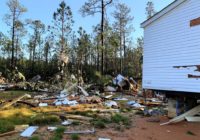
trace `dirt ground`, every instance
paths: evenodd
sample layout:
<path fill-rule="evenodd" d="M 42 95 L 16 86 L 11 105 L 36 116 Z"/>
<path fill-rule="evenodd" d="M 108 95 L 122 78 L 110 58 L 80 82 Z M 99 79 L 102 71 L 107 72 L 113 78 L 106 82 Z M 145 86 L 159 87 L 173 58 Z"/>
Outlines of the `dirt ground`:
<path fill-rule="evenodd" d="M 109 138 L 113 140 L 199 140 L 200 138 L 200 123 L 193 123 L 183 122 L 176 124 L 170 125 L 160 126 L 160 123 L 168 121 L 168 119 L 164 117 L 160 118 L 162 122 L 148 122 L 149 118 L 142 118 L 137 116 L 133 121 L 133 125 L 130 129 L 122 131 L 118 131 L 111 129 L 106 129 L 98 131 L 94 136 L 85 136 L 80 139 L 83 140 L 96 140 L 100 137 Z M 195 135 L 193 135 L 187 133 L 191 132 Z"/>
<path fill-rule="evenodd" d="M 131 128 L 127 129 L 125 128 L 121 130 L 117 130 L 114 128 L 107 127 L 106 129 L 99 129 L 95 130 L 98 131 L 93 135 L 79 135 L 81 138 L 81 140 L 98 140 L 98 138 L 109 138 L 113 140 L 199 140 L 200 138 L 200 123 L 195 123 L 183 122 L 176 124 L 170 125 L 160 126 L 160 123 L 168 121 L 168 119 L 164 117 L 160 118 L 160 122 L 149 122 L 147 121 L 151 118 L 147 117 L 145 117 L 137 116 L 132 119 L 132 124 Z M 40 140 L 48 140 L 52 137 L 51 136 L 52 133 L 46 131 L 46 128 L 40 128 L 36 133 L 36 135 L 40 135 L 44 138 Z M 13 136 L 3 137 L 5 138 L 0 138 L 0 140 L 10 140 L 15 139 L 20 140 L 27 140 L 19 137 L 19 134 L 15 134 L 14 139 L 13 138 Z M 63 140 L 70 140 L 70 135 L 64 135 L 64 136 Z M 85 130 L 89 128 L 81 128 Z"/>

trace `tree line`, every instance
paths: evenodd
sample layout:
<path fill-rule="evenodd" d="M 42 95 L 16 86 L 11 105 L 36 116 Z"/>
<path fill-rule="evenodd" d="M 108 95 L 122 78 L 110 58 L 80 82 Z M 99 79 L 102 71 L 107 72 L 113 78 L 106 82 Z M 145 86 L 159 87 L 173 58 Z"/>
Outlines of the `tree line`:
<path fill-rule="evenodd" d="M 84 17 L 93 15 L 100 13 L 101 17 L 98 25 L 94 26 L 92 35 L 86 32 L 83 27 L 79 27 L 78 31 L 74 31 L 72 28 L 74 23 L 72 10 L 68 4 L 63 0 L 58 6 L 58 7 L 52 15 L 52 23 L 49 25 L 45 25 L 41 20 L 35 19 L 22 19 L 22 15 L 28 11 L 18 0 L 7 0 L 7 7 L 9 11 L 4 17 L 2 21 L 6 23 L 10 30 L 8 35 L 0 31 L 0 70 L 4 75 L 8 75 L 8 73 L 13 71 L 16 67 L 28 78 L 32 77 L 39 74 L 45 79 L 47 79 L 58 73 L 63 77 L 70 73 L 76 74 L 80 70 L 82 74 L 91 75 L 99 71 L 102 75 L 109 74 L 116 74 L 120 73 L 124 75 L 131 76 L 135 78 L 141 78 L 142 74 L 143 39 L 143 37 L 138 38 L 136 43 L 134 42 L 130 35 L 134 30 L 132 23 L 134 19 L 133 15 L 131 13 L 131 9 L 124 3 L 120 3 L 115 0 L 87 0 L 81 8 L 79 12 Z M 147 18 L 149 18 L 155 14 L 154 7 L 152 2 L 147 3 L 146 12 Z M 110 15 L 115 19 L 111 22 L 107 15 L 106 11 L 112 7 L 114 7 Z"/>

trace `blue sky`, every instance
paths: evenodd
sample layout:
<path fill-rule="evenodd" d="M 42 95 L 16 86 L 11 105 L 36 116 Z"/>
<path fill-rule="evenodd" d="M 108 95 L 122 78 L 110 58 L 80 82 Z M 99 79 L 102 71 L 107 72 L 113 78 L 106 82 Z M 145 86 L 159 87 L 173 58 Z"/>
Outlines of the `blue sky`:
<path fill-rule="evenodd" d="M 40 20 L 47 25 L 51 24 L 53 12 L 56 11 L 61 0 L 19 0 L 21 4 L 25 6 L 28 10 L 28 12 L 23 15 L 22 19 L 32 18 L 30 19 L 38 19 Z M 92 33 L 92 26 L 98 24 L 100 21 L 100 15 L 96 14 L 98 15 L 87 17 L 82 17 L 79 11 L 80 7 L 88 0 L 65 0 L 66 3 L 71 7 L 73 14 L 75 23 L 73 29 L 76 32 L 81 25 L 88 33 Z M 135 30 L 131 35 L 134 40 L 138 37 L 139 37 L 143 35 L 143 29 L 140 28 L 140 23 L 144 21 L 146 19 L 145 10 L 146 4 L 148 0 L 117 0 L 120 2 L 126 3 L 131 9 L 131 13 L 134 17 L 134 19 L 132 23 Z M 0 30 L 1 31 L 5 33 L 7 32 L 8 28 L 4 22 L 3 19 L 4 15 L 8 12 L 8 7 L 7 9 L 6 2 L 9 0 L 0 0 Z M 175 0 L 151 0 L 154 2 L 155 10 L 159 11 L 163 8 Z M 113 9 L 109 10 L 112 11 Z"/>

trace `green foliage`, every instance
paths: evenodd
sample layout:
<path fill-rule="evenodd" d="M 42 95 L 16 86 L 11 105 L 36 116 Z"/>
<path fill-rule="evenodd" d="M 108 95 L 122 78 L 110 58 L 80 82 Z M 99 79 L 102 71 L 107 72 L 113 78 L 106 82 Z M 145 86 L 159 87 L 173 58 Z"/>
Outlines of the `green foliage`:
<path fill-rule="evenodd" d="M 0 133 L 5 133 L 6 132 L 13 131 L 15 129 L 15 125 L 14 127 L 13 123 L 9 122 L 8 120 L 4 120 L 0 119 Z"/>
<path fill-rule="evenodd" d="M 107 85 L 112 82 L 112 76 L 108 75 L 101 75 L 101 73 L 97 71 L 96 70 L 94 79 L 97 84 L 105 86 L 106 85 Z"/>
<path fill-rule="evenodd" d="M 80 138 L 78 134 L 72 134 L 71 137 L 72 140 L 79 140 Z"/>
<path fill-rule="evenodd" d="M 106 124 L 108 124 L 112 122 L 108 119 L 104 118 L 97 118 L 91 121 L 91 122 L 94 126 L 94 127 L 102 129 L 106 127 Z"/>
<path fill-rule="evenodd" d="M 95 118 L 97 114 L 97 112 L 89 111 L 90 110 L 86 111 L 77 111 L 69 113 L 72 114 L 84 116 L 91 117 Z"/>
<path fill-rule="evenodd" d="M 0 99 L 9 100 L 17 98 L 27 93 L 27 94 L 31 94 L 31 92 L 23 91 L 19 91 L 21 90 L 17 91 L 5 91 L 1 92 L 0 97 Z"/>
<path fill-rule="evenodd" d="M 46 125 L 59 123 L 60 121 L 59 117 L 57 116 L 49 115 L 51 116 L 47 115 L 37 115 L 37 116 L 33 118 L 30 122 L 30 125 Z"/>
<path fill-rule="evenodd" d="M 8 118 L 5 119 L 7 120 L 13 124 L 16 125 L 26 124 L 30 122 L 29 121 L 32 119 L 30 117 L 21 115 L 20 111 L 19 113 L 16 114 Z"/>
<path fill-rule="evenodd" d="M 74 121 L 73 120 L 72 125 L 79 125 L 82 124 L 78 121 Z"/>
<path fill-rule="evenodd" d="M 195 136 L 197 134 L 192 133 L 194 132 L 188 131 L 187 130 L 187 134 L 190 135 Z"/>
<path fill-rule="evenodd" d="M 63 136 L 64 132 L 66 128 L 61 126 L 57 128 L 55 132 L 53 138 L 52 136 L 51 140 L 61 140 Z"/>
<path fill-rule="evenodd" d="M 34 136 L 30 138 L 28 139 L 30 140 L 40 140 L 39 136 Z"/>
<path fill-rule="evenodd" d="M 129 125 L 130 121 L 128 117 L 123 116 L 119 114 L 116 114 L 112 116 L 111 119 L 112 122 L 119 124 L 121 123 L 125 125 Z"/>
<path fill-rule="evenodd" d="M 105 123 L 101 120 L 96 120 L 98 121 L 94 121 L 93 124 L 96 128 L 98 128 L 102 129 L 106 127 Z"/>

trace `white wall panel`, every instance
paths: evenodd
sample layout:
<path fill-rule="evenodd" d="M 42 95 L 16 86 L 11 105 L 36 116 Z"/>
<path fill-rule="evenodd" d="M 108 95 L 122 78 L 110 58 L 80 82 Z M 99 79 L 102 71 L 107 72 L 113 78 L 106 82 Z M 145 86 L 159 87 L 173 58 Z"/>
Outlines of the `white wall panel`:
<path fill-rule="evenodd" d="M 188 75 L 189 74 L 197 76 L 200 76 L 200 71 L 196 71 L 197 67 L 177 68 L 173 66 L 179 66 L 200 65 L 200 25 L 192 27 L 190 27 L 190 21 L 200 17 L 200 0 L 188 0 L 174 9 L 150 24 L 144 28 L 144 48 L 143 71 L 143 88 L 150 89 L 176 91 L 195 92 L 200 93 L 200 78 L 189 78 Z"/>

